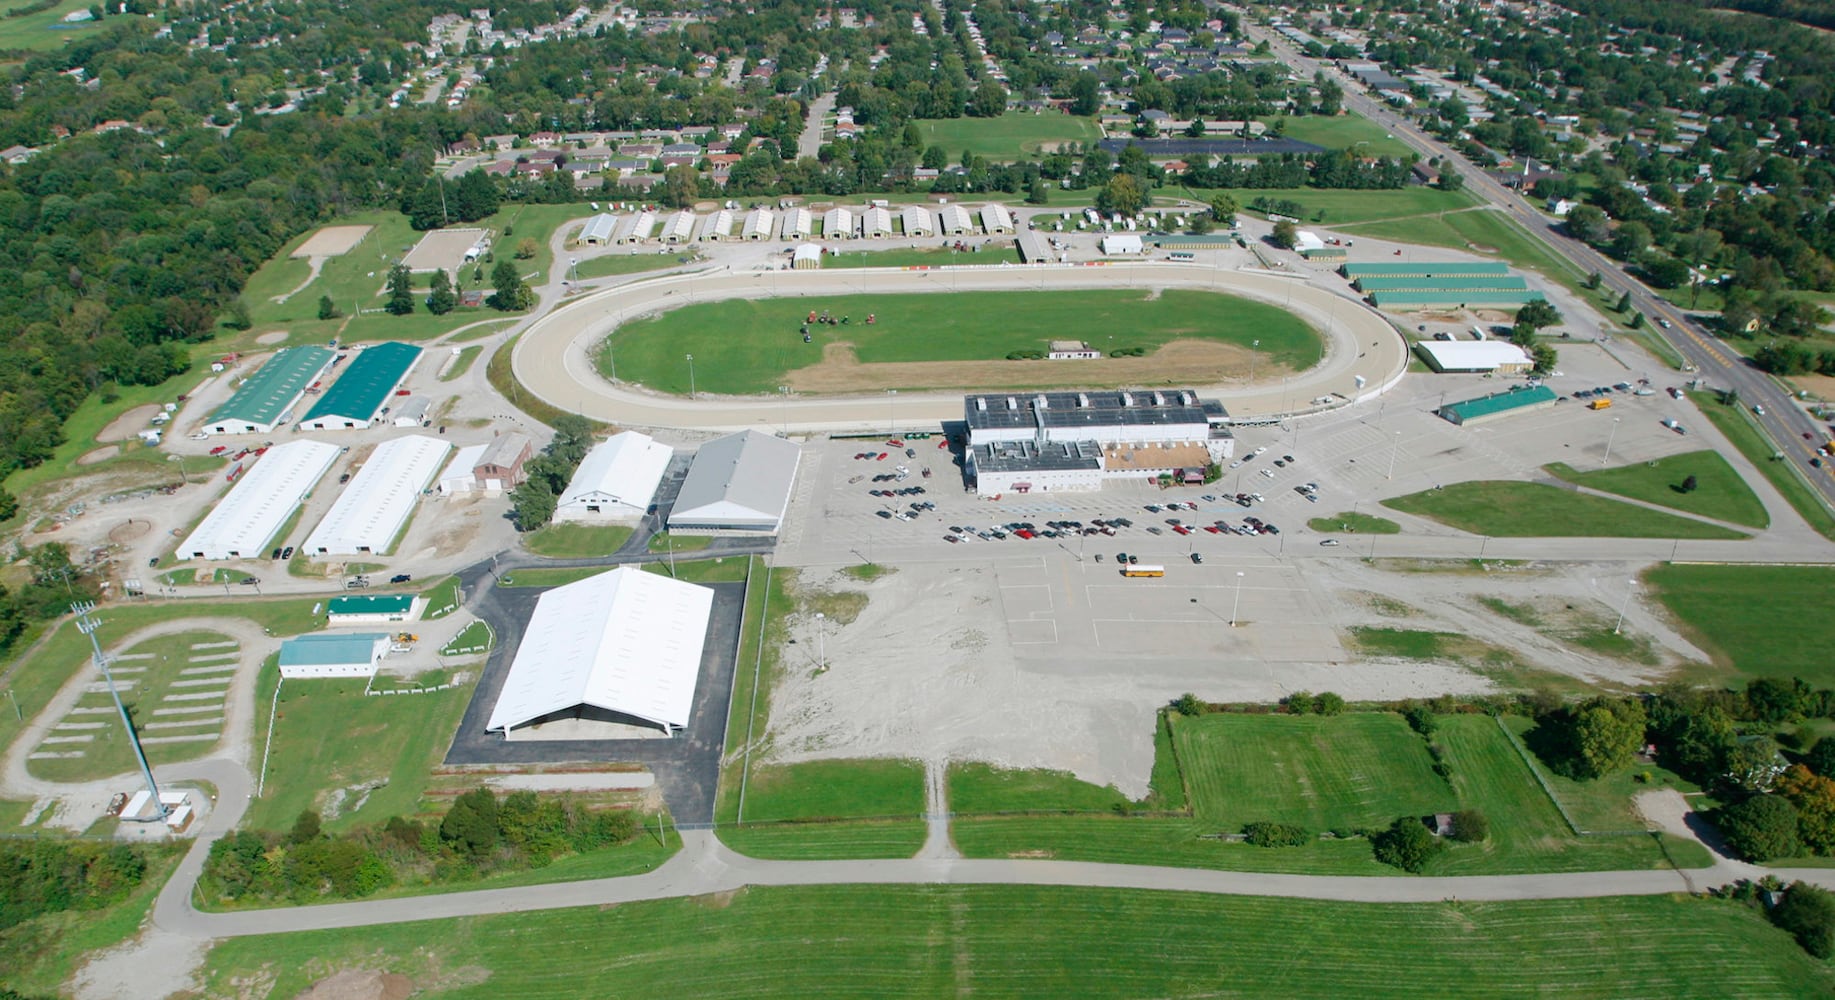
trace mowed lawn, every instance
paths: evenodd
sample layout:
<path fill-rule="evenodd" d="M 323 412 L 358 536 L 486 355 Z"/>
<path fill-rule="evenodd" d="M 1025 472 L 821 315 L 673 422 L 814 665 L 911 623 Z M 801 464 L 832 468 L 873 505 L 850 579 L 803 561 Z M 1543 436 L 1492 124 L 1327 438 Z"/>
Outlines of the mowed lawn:
<path fill-rule="evenodd" d="M 1773 461 L 1778 448 L 1741 407 L 1722 405 L 1712 393 L 1691 391 L 1690 395 L 1705 419 L 1711 423 L 1757 468 L 1806 522 L 1827 538 L 1835 539 L 1835 518 L 1788 461 Z"/>
<path fill-rule="evenodd" d="M 1155 298 L 1136 290 L 1088 290 L 1084 291 L 931 293 L 730 300 L 688 306 L 617 329 L 598 359 L 602 372 L 614 356 L 619 378 L 660 391 L 685 395 L 691 388 L 688 355 L 692 355 L 695 391 L 728 394 L 775 392 L 787 371 L 820 363 L 825 345 L 849 343 L 861 363 L 997 360 L 1016 350 L 1044 350 L 1051 339 L 1078 338 L 1105 352 L 1130 346 L 1151 350 L 1177 339 L 1213 340 L 1244 347 L 1259 339 L 1263 364 L 1302 370 L 1318 362 L 1324 349 L 1318 332 L 1280 308 L 1218 293 L 1169 290 Z M 810 312 L 849 318 L 848 325 L 810 324 L 813 343 L 803 344 L 800 331 Z"/>
<path fill-rule="evenodd" d="M 1311 222 L 1318 211 L 1326 214 L 1321 224 L 1329 227 L 1462 210 L 1475 204 L 1474 196 L 1463 192 L 1444 192 L 1436 188 L 1415 186 L 1390 190 L 1333 190 L 1306 188 L 1286 189 L 1220 190 L 1180 186 L 1158 189 L 1157 193 L 1185 197 L 1205 202 L 1218 193 L 1228 193 L 1247 213 L 1250 202 L 1260 197 L 1297 202 L 1306 208 L 1304 218 Z"/>
<path fill-rule="evenodd" d="M 1662 565 L 1645 572 L 1644 579 L 1664 606 L 1680 620 L 1695 641 L 1714 656 L 1717 664 L 1743 677 L 1800 677 L 1817 687 L 1835 686 L 1835 663 L 1828 654 L 1835 645 L 1835 621 L 1830 614 L 1830 595 L 1835 593 L 1835 568 L 1811 566 Z"/>
<path fill-rule="evenodd" d="M 1256 996 L 1302 998 L 1629 996 L 1694 997 L 1826 995 L 1835 977 L 1753 909 L 1725 901 L 1675 896 L 1526 902 L 1381 905 L 1107 889 L 1021 886 L 864 886 L 748 888 L 717 896 L 222 940 L 212 948 L 203 973 L 205 995 L 236 995 L 239 983 L 272 981 L 266 996 L 295 996 L 333 969 L 378 969 L 403 975 L 450 998 L 633 996 L 655 991 L 659 983 L 684 996 L 820 998 L 985 996 L 1106 997 Z"/>
<path fill-rule="evenodd" d="M 537 554 L 560 558 L 592 558 L 609 556 L 619 550 L 630 538 L 635 529 L 624 525 L 598 525 L 574 523 L 555 523 L 523 536 L 524 547 Z"/>
<path fill-rule="evenodd" d="M 1503 259 L 1515 267 L 1535 271 L 1558 283 L 1583 300 L 1594 301 L 1582 286 L 1585 275 L 1555 255 L 1542 243 L 1534 238 L 1517 222 L 1502 212 L 1485 209 L 1344 227 L 1347 234 L 1417 244 L 1471 250 Z"/>
<path fill-rule="evenodd" d="M 1350 148 L 1357 145 L 1357 155 L 1406 157 L 1413 151 L 1383 127 L 1359 115 L 1348 113 L 1335 116 L 1294 116 L 1285 118 L 1284 137 L 1311 143 L 1330 149 Z M 1272 124 L 1272 119 L 1264 119 L 1264 123 Z"/>
<path fill-rule="evenodd" d="M 1047 144 L 1070 142 L 1092 143 L 1100 139 L 1100 130 L 1092 119 L 1054 112 L 1037 113 L 1011 111 L 998 118 L 963 118 L 916 121 L 925 147 L 940 145 L 947 153 L 951 164 L 956 164 L 964 151 L 994 162 L 1006 162 L 1036 158 Z"/>
<path fill-rule="evenodd" d="M 746 781 L 743 817 L 745 825 L 735 824 L 739 803 L 736 789 L 721 801 L 719 837 L 739 852 L 770 859 L 910 857 L 922 844 L 927 831 L 921 817 L 925 809 L 923 768 L 917 762 L 901 760 L 834 760 L 782 765 L 753 765 Z M 730 773 L 727 781 L 737 781 L 737 772 Z"/>
<path fill-rule="evenodd" d="M 823 269 L 850 269 L 874 267 L 932 267 L 978 265 L 996 265 L 1004 263 L 1020 263 L 1017 251 L 1011 246 L 990 246 L 984 243 L 966 251 L 957 251 L 951 246 L 930 246 L 931 239 L 926 238 L 923 246 L 889 250 L 855 251 L 842 250 L 824 257 Z"/>
<path fill-rule="evenodd" d="M 1564 481 L 1707 517 L 1760 529 L 1767 527 L 1770 521 L 1762 503 L 1724 457 L 1712 450 L 1701 450 L 1645 463 L 1595 470 L 1577 470 L 1561 462 L 1546 467 Z M 1698 481 L 1693 492 L 1684 492 L 1682 486 L 1691 475 Z"/>
<path fill-rule="evenodd" d="M 37 51 L 46 51 L 62 47 L 72 40 L 89 39 L 117 22 L 113 17 L 67 25 L 62 19 L 70 13 L 89 9 L 94 5 L 86 0 L 62 0 L 46 10 L 17 17 L 0 18 L 0 49 Z"/>
<path fill-rule="evenodd" d="M 1749 536 L 1728 528 L 1541 483 L 1501 481 L 1468 481 L 1381 501 L 1385 507 L 1428 518 L 1471 533 L 1500 537 L 1606 537 L 1740 540 Z"/>
<path fill-rule="evenodd" d="M 948 807 L 952 813 L 977 815 L 1010 812 L 1103 812 L 1128 804 L 1126 797 L 1112 787 L 1099 786 L 1079 780 L 1067 772 L 1027 769 L 1006 769 L 980 763 L 962 763 L 949 766 L 947 787 Z"/>

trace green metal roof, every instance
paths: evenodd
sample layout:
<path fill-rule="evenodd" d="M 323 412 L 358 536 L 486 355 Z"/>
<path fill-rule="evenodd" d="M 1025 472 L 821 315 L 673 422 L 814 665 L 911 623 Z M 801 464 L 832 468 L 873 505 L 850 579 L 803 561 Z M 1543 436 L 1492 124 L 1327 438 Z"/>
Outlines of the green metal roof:
<path fill-rule="evenodd" d="M 332 360 L 333 352 L 321 346 L 300 346 L 281 350 L 243 383 L 233 396 L 212 414 L 211 421 L 235 420 L 259 424 L 273 424 L 298 397 L 311 381 Z"/>
<path fill-rule="evenodd" d="M 420 348 L 397 342 L 388 342 L 369 347 L 359 352 L 343 374 L 302 419 L 308 421 L 324 416 L 341 416 L 363 421 L 370 420 L 384 404 L 390 393 L 416 361 L 421 352 Z"/>
<path fill-rule="evenodd" d="M 1500 261 L 1468 262 L 1428 262 L 1361 262 L 1347 263 L 1340 268 L 1346 277 L 1373 276 L 1461 276 L 1500 275 L 1508 273 L 1508 264 Z"/>
<path fill-rule="evenodd" d="M 312 634 L 285 640 L 280 651 L 280 666 L 322 666 L 366 662 L 371 660 L 375 643 L 390 638 L 384 633 L 362 633 L 358 634 Z"/>
<path fill-rule="evenodd" d="M 1530 301 L 1542 300 L 1544 296 L 1540 291 L 1524 290 L 1510 292 L 1445 290 L 1440 292 L 1426 291 L 1375 292 L 1371 294 L 1372 301 L 1380 308 L 1482 306 L 1518 307 Z"/>
<path fill-rule="evenodd" d="M 1234 246 L 1236 238 L 1226 233 L 1208 234 L 1167 233 L 1150 236 L 1150 244 L 1166 249 L 1200 248 Z"/>
<path fill-rule="evenodd" d="M 1520 276 L 1502 275 L 1497 276 L 1441 277 L 1386 276 L 1382 277 L 1359 277 L 1356 281 L 1357 288 L 1365 292 L 1388 291 L 1408 291 L 1435 292 L 1455 290 L 1474 291 L 1519 291 L 1527 288 L 1525 281 Z"/>
<path fill-rule="evenodd" d="M 1544 403 L 1552 403 L 1557 399 L 1556 394 L 1545 385 L 1518 387 L 1514 389 L 1469 400 L 1448 404 L 1441 408 L 1441 415 L 1456 423 L 1462 423 L 1477 418 Z"/>
<path fill-rule="evenodd" d="M 1341 247 L 1333 246 L 1302 249 L 1300 252 L 1303 258 L 1308 260 L 1326 258 L 1340 258 L 1348 255 L 1348 251 Z"/>
<path fill-rule="evenodd" d="M 329 614 L 334 615 L 361 614 L 404 614 L 411 611 L 415 597 L 410 594 L 393 595 L 334 596 L 329 603 Z"/>

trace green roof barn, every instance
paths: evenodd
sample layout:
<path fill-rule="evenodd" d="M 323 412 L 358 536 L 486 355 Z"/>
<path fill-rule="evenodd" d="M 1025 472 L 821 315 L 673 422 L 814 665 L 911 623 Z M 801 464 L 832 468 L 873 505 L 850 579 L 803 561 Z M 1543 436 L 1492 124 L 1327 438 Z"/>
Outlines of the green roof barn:
<path fill-rule="evenodd" d="M 208 434 L 263 434 L 271 432 L 294 405 L 308 386 L 319 377 L 333 357 L 333 351 L 319 346 L 301 346 L 281 350 L 244 381 L 232 397 L 214 412 L 203 429 Z"/>
<path fill-rule="evenodd" d="M 325 430 L 368 427 L 420 357 L 421 348 L 396 342 L 388 342 L 365 348 L 356 354 L 346 370 L 301 421 L 302 429 Z"/>
<path fill-rule="evenodd" d="M 1442 406 L 1437 413 L 1448 421 L 1461 426 L 1473 425 L 1504 416 L 1554 406 L 1559 398 L 1546 385 L 1531 386 L 1518 386 L 1505 391 Z"/>

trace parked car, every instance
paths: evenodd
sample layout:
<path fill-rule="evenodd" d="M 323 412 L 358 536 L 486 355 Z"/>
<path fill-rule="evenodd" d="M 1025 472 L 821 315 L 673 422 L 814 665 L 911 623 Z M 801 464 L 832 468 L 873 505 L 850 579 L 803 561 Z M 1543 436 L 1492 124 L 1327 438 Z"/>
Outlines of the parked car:
<path fill-rule="evenodd" d="M 411 574 L 398 574 L 392 577 L 389 582 L 392 584 L 402 584 L 411 582 L 413 578 Z"/>

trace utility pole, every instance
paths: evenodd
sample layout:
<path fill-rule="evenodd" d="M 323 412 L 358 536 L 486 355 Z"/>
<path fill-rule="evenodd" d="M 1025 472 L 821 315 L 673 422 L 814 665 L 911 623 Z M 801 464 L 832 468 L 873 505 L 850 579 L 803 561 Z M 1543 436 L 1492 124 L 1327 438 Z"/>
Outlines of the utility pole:
<path fill-rule="evenodd" d="M 686 359 L 688 367 L 690 382 L 690 396 L 691 400 L 696 397 L 693 362 L 694 358 L 692 354 L 686 354 Z"/>
<path fill-rule="evenodd" d="M 91 615 L 96 605 L 92 602 L 78 602 L 71 606 L 77 629 L 90 639 L 95 664 L 102 673 L 131 744 L 157 814 L 157 821 L 167 820 L 167 811 L 160 799 L 156 783 L 147 761 L 137 733 L 124 707 L 108 665 L 108 659 L 96 634 L 101 622 Z"/>
<path fill-rule="evenodd" d="M 1602 461 L 1602 466 L 1609 465 L 1610 454 L 1617 427 L 1620 422 L 1620 418 L 1614 416 L 1605 449 L 1605 455 Z"/>
<path fill-rule="evenodd" d="M 1242 585 L 1245 574 L 1243 571 L 1236 571 L 1236 585 L 1232 608 L 1232 613 L 1229 624 L 1232 628 L 1238 626 L 1238 615 Z"/>
<path fill-rule="evenodd" d="M 1613 630 L 1615 635 L 1620 634 L 1624 617 L 1628 608 L 1629 602 L 1636 588 L 1636 580 L 1629 580 Z"/>

